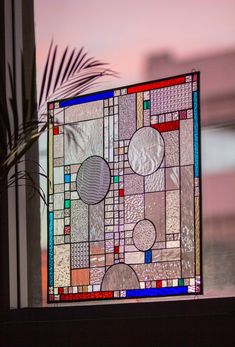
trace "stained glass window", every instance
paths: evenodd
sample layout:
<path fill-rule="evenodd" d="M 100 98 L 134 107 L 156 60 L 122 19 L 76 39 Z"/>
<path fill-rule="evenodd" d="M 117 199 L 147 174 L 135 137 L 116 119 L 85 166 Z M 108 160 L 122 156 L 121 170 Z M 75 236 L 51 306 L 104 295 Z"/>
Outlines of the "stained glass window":
<path fill-rule="evenodd" d="M 49 103 L 48 162 L 49 181 L 48 190 L 48 302 L 80 301 L 89 300 L 152 297 L 197 294 L 202 293 L 201 276 L 200 198 L 199 117 L 199 72 L 82 96 Z"/>

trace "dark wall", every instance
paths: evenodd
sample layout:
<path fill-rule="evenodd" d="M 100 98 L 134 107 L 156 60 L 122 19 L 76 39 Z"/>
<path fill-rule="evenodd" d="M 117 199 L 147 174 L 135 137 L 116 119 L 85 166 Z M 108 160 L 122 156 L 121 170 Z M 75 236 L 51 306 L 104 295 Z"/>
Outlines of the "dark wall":
<path fill-rule="evenodd" d="M 0 97 L 1 105 L 4 104 L 6 92 L 6 71 L 7 71 L 5 59 L 6 45 L 9 50 L 8 55 L 16 84 L 17 96 L 17 101 L 20 96 L 20 91 L 22 88 L 22 76 L 24 76 L 25 98 L 24 103 L 32 106 L 28 108 L 27 117 L 28 121 L 37 118 L 36 91 L 36 74 L 34 22 L 34 4 L 32 0 L 0 0 L 0 36 L 1 40 L 0 61 Z M 25 186 L 26 196 L 26 201 L 20 199 L 25 199 L 23 194 L 19 190 L 19 182 L 16 182 L 16 187 L 10 189 L 15 193 L 16 201 L 16 205 L 9 214 L 13 216 L 16 220 L 16 236 L 17 250 L 16 254 L 17 262 L 17 279 L 20 284 L 20 265 L 19 255 L 23 253 L 27 252 L 28 300 L 29 306 L 40 305 L 42 296 L 41 289 L 41 259 L 40 236 L 40 200 L 39 195 L 35 193 L 32 187 Z M 0 295 L 5 299 L 0 301 L 0 307 L 9 308 L 9 282 L 8 275 L 9 271 L 8 256 L 8 209 L 7 189 L 1 192 L 3 188 L 7 186 L 6 180 L 2 181 L 2 173 L 0 170 L 0 282 L 2 285 L 0 288 Z M 39 187 L 39 167 L 36 163 L 39 157 L 38 150 L 38 143 L 35 143 L 27 152 L 25 156 L 25 169 L 30 173 L 34 180 L 35 185 Z M 6 136 L 5 125 L 2 121 L 3 118 L 1 114 L 0 131 L 0 146 L 3 141 L 6 145 Z M 26 225 L 22 226 L 25 223 L 20 223 L 20 215 L 25 212 L 19 208 L 26 203 Z M 21 234 L 25 232 L 24 227 L 27 229 L 27 244 L 24 249 L 20 242 Z M 23 120 L 23 112 L 20 108 L 18 111 L 19 119 L 19 124 L 21 127 Z M 24 289 L 24 282 L 21 289 L 19 285 L 17 289 L 18 295 L 18 305 L 20 302 L 20 295 Z M 6 153 L 6 148 L 0 150 L 0 156 L 4 157 Z M 23 163 L 17 168 L 20 170 L 24 169 Z M 22 52 L 18 52 L 21 50 L 21 38 L 22 40 Z M 22 28 L 18 28 L 22 24 Z"/>
<path fill-rule="evenodd" d="M 9 289 L 9 285 L 8 268 L 9 264 L 8 259 L 8 202 L 6 186 L 6 178 L 2 176 L 2 172 L 0 170 L 0 238 L 0 311 L 9 308 L 9 299 L 8 295 Z M 4 107 L 6 107 L 5 98 L 6 83 L 5 74 L 5 37 L 4 4 L 4 0 L 0 0 L 0 102 L 1 106 L 0 113 L 0 164 L 6 154 L 6 132 L 4 127 L 3 118 L 2 112 L 4 111 Z"/>
<path fill-rule="evenodd" d="M 35 346 L 53 347 L 60 346 L 66 347 L 79 346 L 120 346 L 170 346 L 190 347 L 213 346 L 235 346 L 235 301 L 233 297 L 229 299 L 214 299 L 202 300 L 198 299 L 187 301 L 151 303 L 145 304 L 126 304 L 107 306 L 51 308 L 19 310 L 10 313 L 0 325 L 0 346 L 9 347 L 15 346 L 20 347 Z"/>
<path fill-rule="evenodd" d="M 40 199 L 38 194 L 34 194 L 33 188 L 26 187 L 26 208 L 27 230 L 27 245 L 28 267 L 28 291 L 29 295 L 28 300 L 30 306 L 40 305 L 42 301 L 41 274 L 41 268 L 40 221 Z M 31 115 L 31 119 L 39 117 L 38 116 L 36 111 L 33 115 L 33 110 L 37 111 L 36 84 L 36 74 L 35 39 L 34 16 L 34 4 L 32 0 L 22 0 L 22 12 L 23 52 L 23 59 L 24 63 L 26 95 L 27 99 L 31 101 Z M 39 170 L 39 166 L 34 163 L 39 161 L 39 155 L 38 142 L 36 142 L 26 154 L 26 169 L 31 175 L 37 187 L 39 187 L 39 176 L 37 173 Z"/>

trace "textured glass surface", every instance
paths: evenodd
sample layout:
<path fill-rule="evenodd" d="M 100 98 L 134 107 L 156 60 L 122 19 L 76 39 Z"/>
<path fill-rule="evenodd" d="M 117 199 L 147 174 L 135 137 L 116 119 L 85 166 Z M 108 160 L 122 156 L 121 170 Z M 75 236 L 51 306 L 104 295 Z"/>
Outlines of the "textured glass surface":
<path fill-rule="evenodd" d="M 202 293 L 201 274 L 200 199 L 199 124 L 199 72 L 161 80 L 78 97 L 73 99 L 51 102 L 49 106 L 50 118 L 48 153 L 49 186 L 48 229 L 48 302 L 56 302 L 127 298 L 152 297 L 193 294 Z"/>

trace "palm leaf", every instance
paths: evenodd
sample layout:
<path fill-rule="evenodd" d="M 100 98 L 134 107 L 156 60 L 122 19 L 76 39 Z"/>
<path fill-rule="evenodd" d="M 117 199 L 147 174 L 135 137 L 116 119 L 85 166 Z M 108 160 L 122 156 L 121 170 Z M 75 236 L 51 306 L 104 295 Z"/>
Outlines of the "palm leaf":
<path fill-rule="evenodd" d="M 16 145 L 18 135 L 19 117 L 17 101 L 16 85 L 15 80 L 15 76 L 13 76 L 13 73 L 9 64 L 8 65 L 8 69 L 10 81 L 11 93 L 12 97 L 9 99 L 11 107 L 13 117 L 13 121 L 14 125 L 13 124 L 14 132 L 14 141 Z M 9 117 L 10 119 L 10 114 Z"/>
<path fill-rule="evenodd" d="M 74 76 L 76 72 L 77 73 L 80 66 L 82 62 L 85 58 L 87 55 L 87 53 L 83 53 L 83 49 L 80 56 L 80 58 L 75 66 L 73 73 Z"/>
<path fill-rule="evenodd" d="M 37 101 L 36 94 L 36 50 L 34 47 L 33 56 L 31 70 L 31 80 L 30 93 L 29 112 L 27 120 L 37 119 L 37 104 L 36 99 Z"/>
<path fill-rule="evenodd" d="M 83 48 L 81 48 L 77 54 L 72 64 L 70 65 L 72 65 L 68 73 L 68 77 L 70 77 L 72 74 L 76 65 L 78 62 L 80 57 L 83 50 Z"/>
<path fill-rule="evenodd" d="M 61 74 L 64 62 L 67 54 L 68 48 L 67 46 L 63 54 L 58 70 L 56 77 L 54 86 L 53 91 L 54 92 L 58 84 L 60 76 L 61 76 Z"/>
<path fill-rule="evenodd" d="M 7 110 L 7 104 L 5 99 L 1 94 L 0 97 L 0 113 L 1 127 L 3 131 L 6 130 L 6 131 L 8 138 L 8 147 L 4 142 L 3 149 L 5 152 L 6 148 L 6 147 L 11 148 L 12 148 L 12 144 L 11 137 L 12 139 L 11 130 L 9 116 L 9 114 Z"/>
<path fill-rule="evenodd" d="M 80 81 L 83 87 L 85 73 L 88 78 L 86 82 L 91 88 L 90 80 L 97 77 L 110 76 L 117 76 L 116 72 L 108 68 L 108 63 L 101 62 L 94 58 L 88 58 L 86 53 L 82 47 L 76 54 L 76 49 L 73 49 L 70 54 L 67 46 L 63 53 L 59 65 L 56 62 L 56 58 L 52 52 L 53 50 L 52 43 L 49 49 L 46 66 L 43 77 L 40 95 L 46 95 L 46 97 L 43 104 L 41 97 L 39 100 L 40 111 L 46 110 L 45 103 L 51 100 L 55 100 L 59 98 L 66 98 L 78 95 Z M 48 73 L 49 75 L 50 84 L 47 84 L 47 90 L 45 94 L 45 80 L 48 79 Z M 54 80 L 54 85 L 51 89 L 51 81 Z M 47 72 L 50 68 L 50 73 Z M 71 87 L 74 86 L 74 89 Z"/>
<path fill-rule="evenodd" d="M 26 122 L 27 121 L 29 108 L 29 101 L 26 97 L 26 93 L 25 78 L 24 67 L 23 54 L 21 54 L 21 84 L 22 102 L 22 107 L 23 123 L 24 127 Z"/>
<path fill-rule="evenodd" d="M 50 69 L 47 82 L 46 96 L 45 97 L 47 100 L 47 96 L 48 97 L 51 86 L 52 79 L 54 70 L 55 60 L 56 60 L 57 46 L 55 46 L 53 55 L 52 57 Z"/>
<path fill-rule="evenodd" d="M 20 181 L 25 181 L 25 185 L 33 187 L 33 192 L 37 192 L 46 204 L 44 193 L 35 183 L 32 174 L 40 175 L 48 179 L 45 172 L 43 173 L 39 163 L 33 162 L 38 164 L 39 171 L 32 172 L 26 171 L 19 171 L 16 165 L 22 162 L 24 156 L 44 132 L 48 131 L 48 127 L 50 120 L 50 116 L 46 119 L 42 119 L 46 114 L 46 102 L 60 98 L 66 98 L 76 96 L 97 85 L 97 80 L 105 76 L 112 76 L 117 77 L 117 73 L 108 68 L 108 64 L 99 61 L 92 57 L 88 57 L 83 47 L 78 50 L 74 49 L 70 51 L 67 46 L 62 53 L 62 56 L 58 63 L 57 45 L 54 46 L 53 41 L 51 41 L 49 48 L 42 79 L 37 110 L 35 99 L 35 49 L 33 55 L 29 98 L 27 98 L 26 92 L 25 69 L 23 55 L 21 57 L 21 80 L 22 98 L 21 103 L 22 109 L 19 109 L 18 104 L 16 85 L 16 77 L 15 70 L 8 65 L 8 69 L 11 93 L 11 97 L 9 98 L 10 112 L 7 107 L 6 98 L 0 96 L 0 100 L 1 130 L 6 129 L 8 140 L 8 152 L 0 165 L 0 177 L 6 177 L 12 167 L 16 166 L 17 172 L 8 179 L 8 183 L 7 187 L 11 188 L 14 184 L 21 185 Z M 67 127 L 66 131 L 69 141 L 78 141 L 73 127 Z M 4 143 L 1 137 L 0 142 L 3 149 Z M 12 117 L 13 122 L 9 121 Z"/>
<path fill-rule="evenodd" d="M 73 49 L 65 67 L 64 70 L 63 76 L 61 80 L 61 83 L 62 85 L 65 80 L 66 82 L 66 78 L 68 74 L 68 70 L 69 70 L 72 64 L 72 60 L 75 53 L 75 49 Z"/>
<path fill-rule="evenodd" d="M 18 171 L 15 175 L 12 175 L 8 182 L 7 186 L 6 188 L 10 188 L 15 186 L 17 185 L 18 187 L 22 186 L 26 186 L 32 188 L 32 193 L 29 199 L 32 199 L 35 194 L 37 192 L 42 199 L 43 201 L 47 206 L 46 196 L 43 190 L 40 186 L 35 183 L 35 181 L 32 176 L 35 172 L 30 172 L 27 170 L 20 170 L 22 171 Z M 36 172 L 37 175 L 45 177 L 43 176 L 46 176 L 41 174 L 43 173 L 37 172 Z M 5 187 L 4 186 L 2 191 L 0 191 L 1 194 L 4 191 Z M 23 184 L 18 183 L 23 180 Z"/>
<path fill-rule="evenodd" d="M 44 91 L 45 83 L 46 83 L 48 67 L 50 58 L 51 51 L 53 43 L 53 41 L 52 41 L 49 48 L 46 64 L 44 70 L 42 82 L 40 91 L 39 102 L 39 107 L 40 107 L 42 100 Z"/>

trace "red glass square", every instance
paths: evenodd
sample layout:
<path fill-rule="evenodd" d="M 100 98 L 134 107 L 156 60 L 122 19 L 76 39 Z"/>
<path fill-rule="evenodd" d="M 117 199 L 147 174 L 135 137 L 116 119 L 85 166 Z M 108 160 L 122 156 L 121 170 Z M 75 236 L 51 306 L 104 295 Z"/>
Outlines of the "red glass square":
<path fill-rule="evenodd" d="M 64 229 L 64 233 L 65 235 L 69 235 L 70 233 L 70 226 L 65 226 Z"/>
<path fill-rule="evenodd" d="M 180 118 L 181 120 L 184 119 L 182 120 L 187 119 L 187 111 L 183 110 L 185 111 L 180 111 Z"/>
<path fill-rule="evenodd" d="M 57 126 L 55 126 L 53 130 L 54 135 L 58 135 L 59 133 L 59 127 Z"/>
<path fill-rule="evenodd" d="M 161 288 L 162 286 L 162 281 L 161 280 L 157 280 L 156 283 L 156 288 Z"/>
<path fill-rule="evenodd" d="M 114 253 L 117 254 L 119 253 L 119 246 L 114 246 Z"/>
<path fill-rule="evenodd" d="M 64 292 L 63 288 L 61 287 L 62 288 L 58 288 L 58 294 L 63 294 Z"/>
<path fill-rule="evenodd" d="M 119 195 L 120 197 L 124 197 L 124 189 L 119 189 Z"/>

